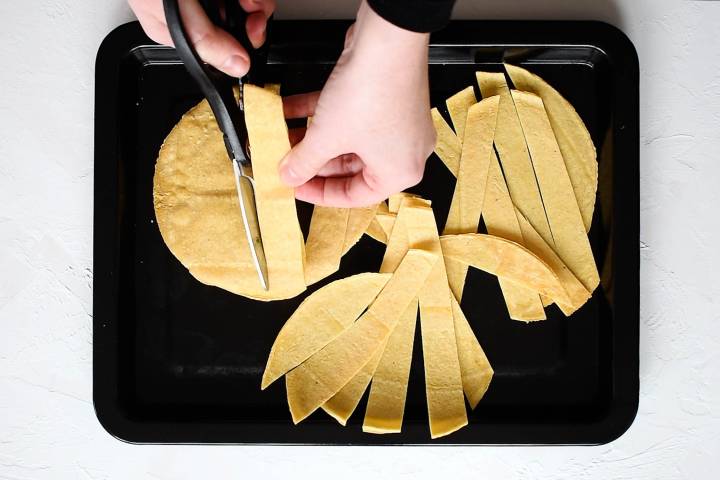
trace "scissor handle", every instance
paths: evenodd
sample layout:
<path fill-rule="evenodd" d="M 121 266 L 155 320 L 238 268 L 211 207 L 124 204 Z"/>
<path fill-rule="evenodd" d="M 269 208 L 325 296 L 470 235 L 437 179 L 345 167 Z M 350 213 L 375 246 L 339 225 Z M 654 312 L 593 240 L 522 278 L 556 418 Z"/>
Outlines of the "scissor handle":
<path fill-rule="evenodd" d="M 247 139 L 247 132 L 245 122 L 234 96 L 228 77 L 216 69 L 204 63 L 200 58 L 188 37 L 181 17 L 178 0 L 163 0 L 166 19 L 169 31 L 177 52 L 189 73 L 198 84 L 203 94 L 207 98 L 222 133 L 229 154 L 244 167 L 250 168 L 250 161 L 246 154 L 242 139 Z M 241 31 L 245 31 L 244 9 L 238 7 L 238 2 L 227 1 L 226 6 L 234 3 L 242 13 L 240 18 L 228 20 L 242 25 Z M 236 13 L 226 9 L 225 22 Z M 217 14 L 217 19 L 220 19 L 220 13 L 209 13 L 211 18 Z M 217 12 L 211 8 L 209 12 Z M 243 33 L 246 40 L 247 34 Z"/>

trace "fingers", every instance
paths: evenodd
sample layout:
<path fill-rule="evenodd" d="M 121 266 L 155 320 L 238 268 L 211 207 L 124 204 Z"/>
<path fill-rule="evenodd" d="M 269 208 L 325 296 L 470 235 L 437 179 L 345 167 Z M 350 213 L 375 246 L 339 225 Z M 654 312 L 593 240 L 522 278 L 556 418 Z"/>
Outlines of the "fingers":
<path fill-rule="evenodd" d="M 290 145 L 294 146 L 301 141 L 304 137 L 306 132 L 306 128 L 292 128 L 288 130 Z"/>
<path fill-rule="evenodd" d="M 343 208 L 373 205 L 384 199 L 384 195 L 372 189 L 365 180 L 363 173 L 360 172 L 350 177 L 316 177 L 304 184 L 296 188 L 295 193 L 297 199 L 322 206 L 331 206 Z"/>
<path fill-rule="evenodd" d="M 285 117 L 289 119 L 298 118 L 303 118 L 314 115 L 315 109 L 320 95 L 320 91 L 294 95 L 283 98 L 283 107 Z"/>
<path fill-rule="evenodd" d="M 326 163 L 331 159 L 337 156 L 332 150 L 333 146 L 328 142 L 324 140 L 310 129 L 308 129 L 304 138 L 291 149 L 280 164 L 279 171 L 281 180 L 288 185 L 295 187 L 303 184 L 315 176 Z"/>
<path fill-rule="evenodd" d="M 235 38 L 229 33 L 211 22 L 200 5 L 197 1 L 186 1 L 180 3 L 183 22 L 189 37 L 193 43 L 199 56 L 208 63 L 229 75 L 239 77 L 245 75 L 249 68 L 249 56 Z"/>
<path fill-rule="evenodd" d="M 363 167 L 363 163 L 357 155 L 353 154 L 344 154 L 329 161 L 319 170 L 317 175 L 323 177 L 334 177 L 343 176 L 345 177 L 352 176 L 362 171 Z"/>
<path fill-rule="evenodd" d="M 258 48 L 262 46 L 266 38 L 267 18 L 263 12 L 255 12 L 249 14 L 246 21 L 246 30 L 249 39 L 254 48 Z"/>

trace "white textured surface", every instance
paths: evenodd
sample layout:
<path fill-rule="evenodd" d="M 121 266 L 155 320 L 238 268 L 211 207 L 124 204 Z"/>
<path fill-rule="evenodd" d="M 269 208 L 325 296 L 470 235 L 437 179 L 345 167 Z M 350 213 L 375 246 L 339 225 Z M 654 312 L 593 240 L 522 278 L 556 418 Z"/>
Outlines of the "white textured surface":
<path fill-rule="evenodd" d="M 551 0 L 460 0 L 455 10 L 457 18 L 581 18 L 606 20 L 624 29 L 637 46 L 641 63 L 641 207 L 642 211 L 641 392 L 639 415 L 628 433 L 610 445 L 597 447 L 398 448 L 135 446 L 121 443 L 104 432 L 95 418 L 91 398 L 91 329 L 93 133 L 93 85 L 95 52 L 105 34 L 132 16 L 124 1 L 33 0 L 0 3 L 0 177 L 0 479 L 108 479 L 275 478 L 326 478 L 333 472 L 345 478 L 417 478 L 434 474 L 447 478 L 558 479 L 619 478 L 638 479 L 713 478 L 720 443 L 720 284 L 717 280 L 720 189 L 716 184 L 720 174 L 720 42 L 716 36 L 720 22 L 720 2 L 668 0 Z M 286 0 L 280 2 L 278 17 L 331 18 L 351 15 L 356 1 Z"/>

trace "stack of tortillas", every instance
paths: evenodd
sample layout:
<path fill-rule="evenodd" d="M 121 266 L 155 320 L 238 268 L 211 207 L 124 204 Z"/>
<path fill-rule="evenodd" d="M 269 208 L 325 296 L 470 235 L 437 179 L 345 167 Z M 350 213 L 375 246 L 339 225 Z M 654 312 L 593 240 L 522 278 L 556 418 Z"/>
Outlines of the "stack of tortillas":
<path fill-rule="evenodd" d="M 544 307 L 554 303 L 568 316 L 582 306 L 600 282 L 587 235 L 593 214 L 597 177 L 595 150 L 587 130 L 574 109 L 549 85 L 523 68 L 505 66 L 516 90 L 509 89 L 504 73 L 476 73 L 482 100 L 478 102 L 471 86 L 446 101 L 452 128 L 435 108 L 432 113 L 438 137 L 436 153 L 457 179 L 448 217 L 441 237 L 429 200 L 408 194 L 398 194 L 376 206 L 358 209 L 315 207 L 307 239 L 302 238 L 292 191 L 280 182 L 276 168 L 290 147 L 277 88 L 245 87 L 245 106 L 256 185 L 259 220 L 268 262 L 270 290 L 260 288 L 244 240 L 232 175 L 222 139 L 206 101 L 190 110 L 165 140 L 156 167 L 154 198 L 158 225 L 168 247 L 198 280 L 256 299 L 269 300 L 293 297 L 310 285 L 338 270 L 341 258 L 365 233 L 387 245 L 380 270 L 333 281 L 306 298 L 280 331 L 272 347 L 262 381 L 262 389 L 285 375 L 291 418 L 296 424 L 320 408 L 345 425 L 370 386 L 362 430 L 371 433 L 401 432 L 416 324 L 419 311 L 430 431 L 433 438 L 449 434 L 467 424 L 465 398 L 474 409 L 488 388 L 494 372 L 460 306 L 468 266 L 496 274 L 511 318 L 526 321 L 545 319 Z M 489 234 L 476 233 L 482 216 Z"/>

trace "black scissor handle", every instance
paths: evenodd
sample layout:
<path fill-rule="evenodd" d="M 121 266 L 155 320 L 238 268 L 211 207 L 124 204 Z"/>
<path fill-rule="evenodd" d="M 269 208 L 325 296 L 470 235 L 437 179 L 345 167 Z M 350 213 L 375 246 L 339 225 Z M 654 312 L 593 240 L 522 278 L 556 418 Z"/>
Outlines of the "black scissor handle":
<path fill-rule="evenodd" d="M 232 88 L 232 83 L 226 75 L 202 61 L 187 35 L 179 9 L 178 0 L 163 0 L 166 19 L 169 31 L 177 52 L 189 73 L 198 84 L 203 94 L 207 98 L 219 126 L 223 133 L 226 146 L 231 157 L 236 160 L 242 165 L 250 167 L 250 160 L 246 153 L 245 146 L 247 139 L 247 131 L 243 115 L 235 99 Z M 225 22 L 228 26 L 230 21 L 236 24 L 241 24 L 242 28 L 232 27 L 245 33 L 245 21 L 246 15 L 243 9 L 239 7 L 238 2 L 229 1 L 225 2 L 227 8 L 231 4 L 235 4 L 240 13 L 229 8 L 225 10 Z M 220 18 L 218 13 L 212 13 L 209 18 Z M 247 34 L 243 33 L 248 45 Z M 239 14 L 239 18 L 234 15 Z"/>

